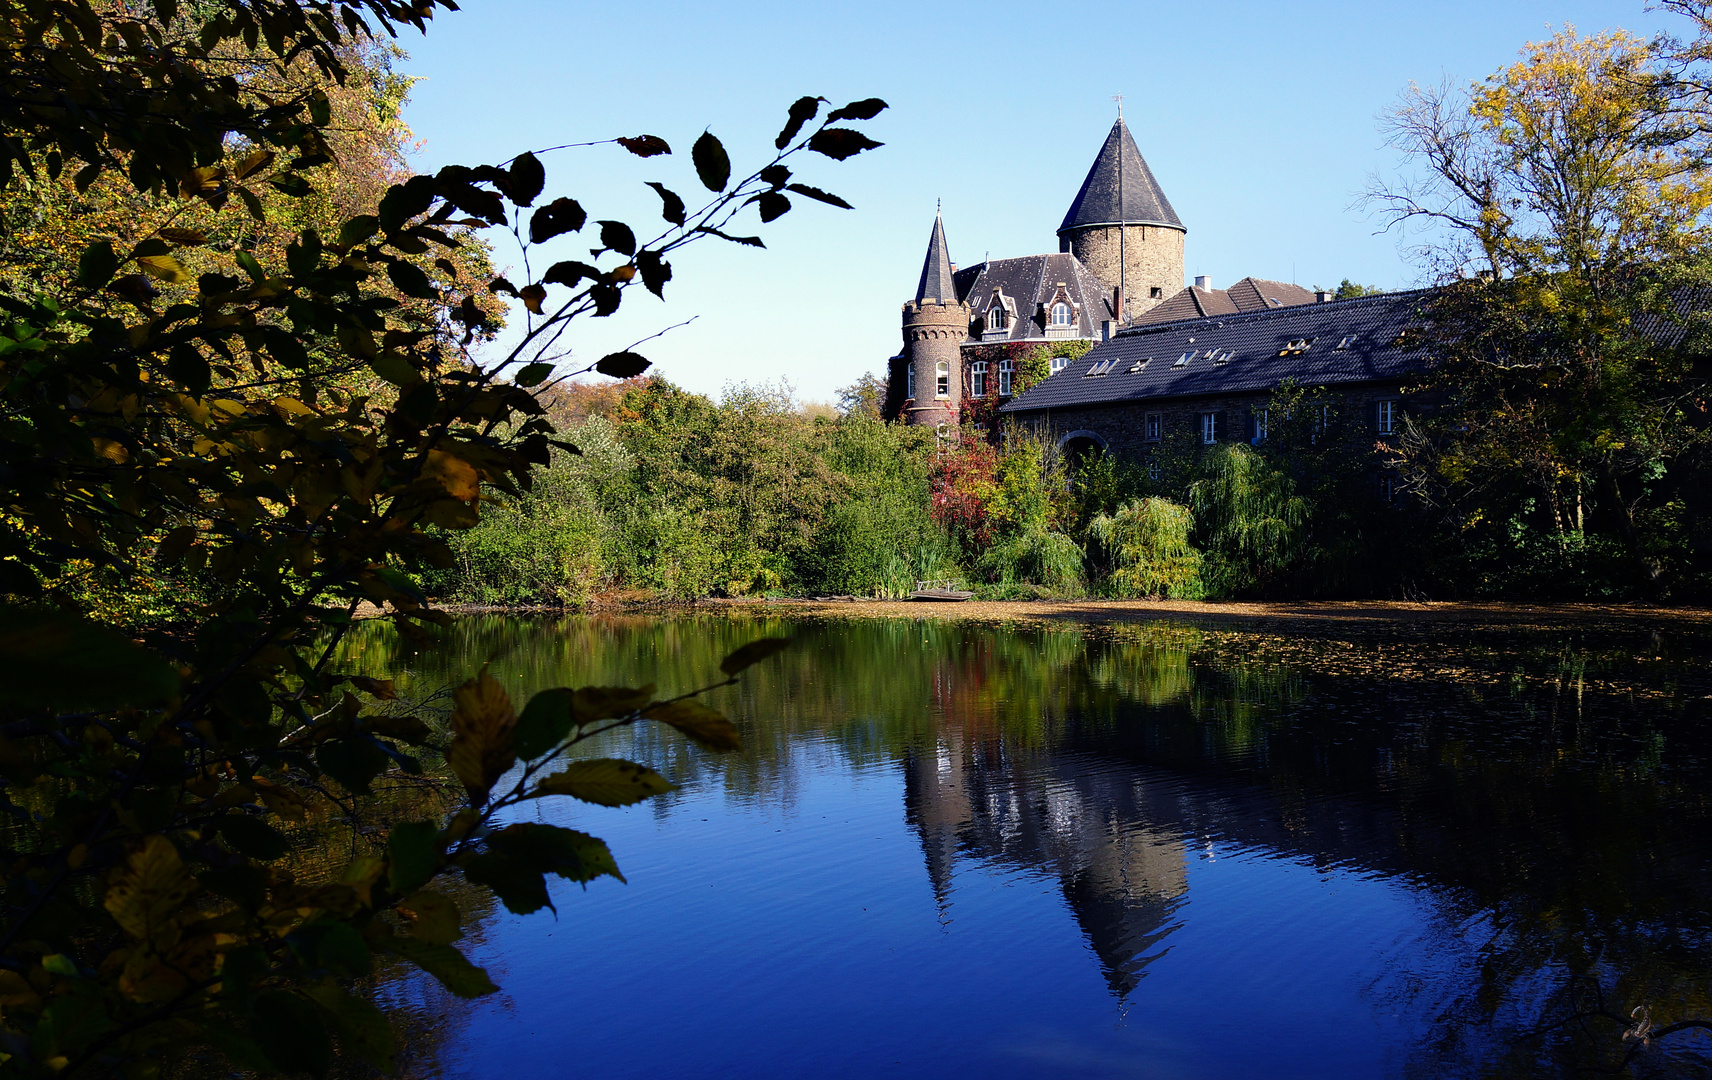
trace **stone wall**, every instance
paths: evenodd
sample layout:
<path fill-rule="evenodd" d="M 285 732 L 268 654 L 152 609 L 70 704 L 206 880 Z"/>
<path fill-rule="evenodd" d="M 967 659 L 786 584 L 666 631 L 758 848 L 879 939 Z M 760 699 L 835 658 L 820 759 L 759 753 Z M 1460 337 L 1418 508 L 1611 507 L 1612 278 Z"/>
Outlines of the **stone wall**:
<path fill-rule="evenodd" d="M 1080 229 L 1061 239 L 1061 250 L 1071 252 L 1110 289 L 1119 285 L 1120 231 L 1125 233 L 1122 246 L 1129 294 L 1126 312 L 1131 319 L 1180 291 L 1185 285 L 1184 231 L 1158 226 L 1128 225 L 1121 228 L 1114 225 Z M 1158 297 L 1151 296 L 1154 289 L 1161 290 Z"/>

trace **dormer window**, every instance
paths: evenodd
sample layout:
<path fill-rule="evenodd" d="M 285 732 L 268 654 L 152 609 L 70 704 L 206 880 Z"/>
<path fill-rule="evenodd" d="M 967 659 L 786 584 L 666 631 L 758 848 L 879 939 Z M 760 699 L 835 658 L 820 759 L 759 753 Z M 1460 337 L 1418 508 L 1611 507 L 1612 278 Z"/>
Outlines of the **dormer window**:
<path fill-rule="evenodd" d="M 1050 361 L 1050 373 L 1056 374 L 1067 366 L 1069 361 L 1068 357 L 1062 356 L 1053 356 Z"/>
<path fill-rule="evenodd" d="M 1051 311 L 1051 324 L 1056 327 L 1067 327 L 1072 324 L 1073 318 L 1070 304 L 1059 302 L 1053 305 Z"/>
<path fill-rule="evenodd" d="M 1004 331 L 1008 325 L 1008 319 L 1006 311 L 1002 304 L 996 304 L 988 311 L 987 322 L 988 331 Z"/>

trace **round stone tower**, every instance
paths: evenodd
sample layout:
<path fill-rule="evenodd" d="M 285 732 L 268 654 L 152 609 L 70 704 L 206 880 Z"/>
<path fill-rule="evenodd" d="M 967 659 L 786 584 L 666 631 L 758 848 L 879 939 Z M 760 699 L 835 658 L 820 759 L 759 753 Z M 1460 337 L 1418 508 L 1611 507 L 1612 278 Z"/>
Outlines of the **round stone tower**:
<path fill-rule="evenodd" d="M 1072 253 L 1113 292 L 1114 309 L 1119 291 L 1124 292 L 1121 321 L 1127 321 L 1180 291 L 1184 285 L 1184 239 L 1186 233 L 1121 118 L 1118 118 L 1059 229 L 1061 250 Z"/>
<path fill-rule="evenodd" d="M 971 309 L 957 298 L 942 221 L 937 215 L 915 300 L 903 304 L 902 322 L 904 369 L 909 383 L 900 396 L 906 398 L 902 415 L 909 424 L 959 424 L 962 383 L 961 346 L 968 336 Z"/>

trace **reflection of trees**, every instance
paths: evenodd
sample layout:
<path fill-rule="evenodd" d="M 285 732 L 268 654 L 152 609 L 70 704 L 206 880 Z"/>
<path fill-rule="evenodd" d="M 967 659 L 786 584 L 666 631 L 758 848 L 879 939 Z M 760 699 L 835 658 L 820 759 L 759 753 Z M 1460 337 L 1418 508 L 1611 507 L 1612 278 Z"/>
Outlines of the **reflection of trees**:
<path fill-rule="evenodd" d="M 1560 995 L 1573 975 L 1594 980 L 1613 1007 L 1650 1003 L 1656 1023 L 1712 1012 L 1705 985 L 1712 949 L 1712 894 L 1712 787 L 1700 764 L 1712 759 L 1712 709 L 1702 643 L 1594 632 L 1395 631 L 1342 641 L 1172 626 L 990 629 L 912 621 L 816 623 L 690 618 L 462 619 L 445 656 L 404 657 L 383 626 L 356 635 L 352 664 L 379 674 L 410 664 L 416 694 L 486 656 L 514 694 L 553 685 L 656 681 L 665 691 L 697 686 L 733 646 L 763 635 L 796 632 L 799 645 L 712 700 L 744 726 L 745 750 L 724 758 L 706 758 L 673 736 L 641 729 L 613 749 L 663 766 L 676 780 L 715 779 L 738 801 L 789 800 L 802 743 L 828 747 L 859 766 L 904 762 L 907 812 L 942 903 L 958 858 L 1052 875 L 1095 950 L 1114 993 L 1126 993 L 1164 946 L 1185 887 L 1183 837 L 1215 837 L 1328 865 L 1346 865 L 1418 883 L 1441 913 L 1424 948 L 1443 961 L 1430 973 L 1403 969 L 1375 991 L 1432 1015 L 1434 1037 L 1419 1049 L 1420 1072 L 1433 1075 L 1534 1075 L 1586 1060 L 1587 1041 L 1566 1027 L 1529 1041 L 1515 1036 L 1571 1006 Z"/>

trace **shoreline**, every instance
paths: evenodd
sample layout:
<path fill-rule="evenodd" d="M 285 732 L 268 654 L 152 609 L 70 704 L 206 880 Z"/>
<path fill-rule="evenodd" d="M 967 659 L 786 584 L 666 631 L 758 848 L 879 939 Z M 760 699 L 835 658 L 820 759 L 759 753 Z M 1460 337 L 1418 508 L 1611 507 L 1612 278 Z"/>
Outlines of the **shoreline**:
<path fill-rule="evenodd" d="M 1472 623 L 1496 627 L 1604 623 L 1635 629 L 1712 629 L 1712 608 L 1621 604 L 1482 601 L 1415 602 L 1378 600 L 1277 602 L 1142 600 L 1039 600 L 938 602 L 869 599 L 745 598 L 686 601 L 618 601 L 581 607 L 444 604 L 438 608 L 451 614 L 630 616 L 695 614 L 784 615 L 814 618 L 872 618 L 984 623 L 1059 621 L 1086 624 L 1141 623 L 1164 621 L 1328 629 Z M 358 611 L 359 619 L 380 616 L 381 610 L 365 603 Z"/>

